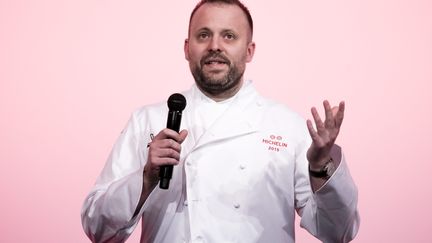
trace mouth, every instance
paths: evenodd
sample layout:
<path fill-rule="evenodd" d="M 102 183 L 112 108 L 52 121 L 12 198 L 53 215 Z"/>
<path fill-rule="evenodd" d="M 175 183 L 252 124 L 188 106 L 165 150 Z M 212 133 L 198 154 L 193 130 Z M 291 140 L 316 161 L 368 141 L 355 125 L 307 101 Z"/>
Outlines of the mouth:
<path fill-rule="evenodd" d="M 227 65 L 227 62 L 225 60 L 219 59 L 211 59 L 204 61 L 204 64 L 207 65 Z"/>
<path fill-rule="evenodd" d="M 202 58 L 201 63 L 202 66 L 218 67 L 227 66 L 225 65 L 230 66 L 230 62 L 228 58 L 223 55 L 223 54 L 215 52 L 212 52 Z"/>
<path fill-rule="evenodd" d="M 209 59 L 204 61 L 203 70 L 214 74 L 219 73 L 225 72 L 228 68 L 229 66 L 227 61 L 220 59 Z"/>
<path fill-rule="evenodd" d="M 220 59 L 210 59 L 205 61 L 204 62 L 205 65 L 222 64 L 226 64 L 228 63 L 224 60 Z"/>

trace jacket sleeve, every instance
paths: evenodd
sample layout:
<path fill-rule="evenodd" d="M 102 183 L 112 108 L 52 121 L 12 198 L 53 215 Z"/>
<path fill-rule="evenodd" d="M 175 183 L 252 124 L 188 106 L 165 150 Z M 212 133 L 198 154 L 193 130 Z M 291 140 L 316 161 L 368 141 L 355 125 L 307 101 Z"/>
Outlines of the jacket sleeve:
<path fill-rule="evenodd" d="M 302 146 L 301 152 L 298 155 L 295 174 L 296 178 L 296 208 L 301 218 L 300 226 L 307 230 L 313 235 L 323 242 L 330 243 L 348 242 L 352 240 L 358 232 L 359 224 L 359 215 L 357 209 L 358 193 L 357 188 L 350 174 L 343 154 L 338 146 L 332 153 L 332 158 L 340 160 L 340 164 L 334 173 L 322 187 L 314 193 L 312 192 L 308 170 L 308 162 L 306 159 L 306 153 L 311 141 L 307 141 Z"/>
<path fill-rule="evenodd" d="M 82 209 L 81 214 L 82 224 L 85 232 L 92 242 L 124 242 L 132 232 L 138 223 L 140 216 L 132 217 L 139 200 L 141 192 L 143 176 L 142 177 L 143 169 L 147 156 L 146 144 L 143 144 L 143 137 L 145 133 L 140 127 L 135 113 L 130 119 L 126 127 L 116 142 L 106 163 L 93 188 L 85 200 Z"/>

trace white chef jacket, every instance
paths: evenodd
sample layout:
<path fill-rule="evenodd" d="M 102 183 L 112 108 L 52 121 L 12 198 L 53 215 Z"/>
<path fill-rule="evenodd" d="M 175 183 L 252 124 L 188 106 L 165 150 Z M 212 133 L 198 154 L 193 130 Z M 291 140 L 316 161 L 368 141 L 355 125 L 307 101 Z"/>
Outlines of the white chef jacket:
<path fill-rule="evenodd" d="M 132 218 L 141 194 L 144 167 L 148 152 L 147 144 L 151 142 L 151 136 L 165 128 L 168 109 L 165 102 L 143 107 L 134 113 L 117 141 L 103 170 L 85 201 L 82 210 L 82 222 L 85 232 L 93 242 L 124 242 L 142 218 L 141 243 L 168 243 L 195 242 L 218 243 L 277 243 L 294 242 L 295 210 L 301 217 L 301 226 L 324 242 L 348 242 L 356 235 L 359 225 L 359 218 L 357 210 L 357 189 L 350 175 L 342 153 L 338 151 L 334 157 L 342 162 L 333 175 L 319 191 L 313 193 L 310 185 L 306 152 L 311 142 L 304 119 L 284 106 L 259 95 L 250 82 L 246 82 L 230 103 L 229 107 L 204 131 L 196 118 L 203 95 L 195 85 L 184 94 L 187 101 L 180 128 L 190 131 L 182 146 L 179 166 L 175 166 L 169 189 L 163 190 L 156 187 L 148 197 L 137 216 Z"/>

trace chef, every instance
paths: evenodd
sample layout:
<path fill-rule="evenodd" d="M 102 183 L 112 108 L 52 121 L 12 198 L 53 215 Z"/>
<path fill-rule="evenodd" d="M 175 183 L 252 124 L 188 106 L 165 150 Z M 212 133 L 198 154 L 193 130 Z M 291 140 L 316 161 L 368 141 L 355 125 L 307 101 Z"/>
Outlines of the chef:
<path fill-rule="evenodd" d="M 85 200 L 82 211 L 82 221 L 85 232 L 93 242 L 124 242 L 132 232 L 141 219 L 142 223 L 141 242 L 170 243 L 174 242 L 243 243 L 295 242 L 295 213 L 301 216 L 301 226 L 323 242 L 350 242 L 355 236 L 359 227 L 359 218 L 357 208 L 357 189 L 351 177 L 341 149 L 335 142 L 340 130 L 344 115 L 345 104 L 341 101 L 338 106 L 332 107 L 327 100 L 323 102 L 325 116 L 322 120 L 316 108 L 311 109 L 313 120 L 305 120 L 285 106 L 260 95 L 251 81 L 244 80 L 243 74 L 247 63 L 253 60 L 255 48 L 253 40 L 253 23 L 248 9 L 238 0 L 203 0 L 192 10 L 187 38 L 184 44 L 185 57 L 189 64 L 195 83 L 190 90 L 182 92 L 188 102 L 183 114 L 180 132 L 165 128 L 168 109 L 166 102 L 145 106 L 133 113 L 126 127 L 116 142 L 108 160 L 95 185 Z M 159 170 L 161 165 L 175 165 L 168 191 L 157 187 Z"/>

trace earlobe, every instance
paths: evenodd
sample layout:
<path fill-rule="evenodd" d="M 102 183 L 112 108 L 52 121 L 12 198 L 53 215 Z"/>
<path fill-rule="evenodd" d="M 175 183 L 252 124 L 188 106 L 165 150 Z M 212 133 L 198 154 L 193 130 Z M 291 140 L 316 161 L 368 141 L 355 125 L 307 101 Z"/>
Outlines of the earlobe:
<path fill-rule="evenodd" d="M 253 42 L 253 41 L 249 43 L 247 49 L 247 55 L 246 62 L 251 62 L 253 58 L 255 50 L 256 47 L 255 42 Z"/>
<path fill-rule="evenodd" d="M 185 59 L 189 61 L 189 43 L 188 39 L 185 39 L 184 45 L 184 49 Z"/>

